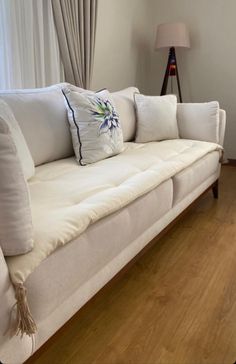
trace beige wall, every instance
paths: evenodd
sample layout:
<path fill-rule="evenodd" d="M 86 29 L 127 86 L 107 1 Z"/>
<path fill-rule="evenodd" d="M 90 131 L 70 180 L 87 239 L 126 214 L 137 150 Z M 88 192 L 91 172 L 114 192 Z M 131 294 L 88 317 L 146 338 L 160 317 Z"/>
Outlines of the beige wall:
<path fill-rule="evenodd" d="M 150 66 L 152 48 L 151 39 L 152 25 L 150 22 L 151 7 L 148 5 L 153 3 L 153 0 L 98 0 L 98 9 L 97 30 L 95 52 L 94 69 L 92 83 L 92 88 L 95 89 L 106 87 L 112 91 L 135 85 L 141 88 L 145 92 L 147 88 L 147 81 L 146 76 L 149 72 Z"/>
<path fill-rule="evenodd" d="M 154 52 L 153 47 L 157 23 L 173 21 L 183 21 L 188 25 L 191 33 L 192 46 L 190 50 L 178 50 L 178 63 L 180 72 L 183 96 L 184 101 L 199 102 L 203 101 L 218 100 L 222 108 L 227 110 L 227 125 L 225 147 L 228 158 L 236 158 L 236 78 L 234 65 L 236 58 L 236 33 L 235 26 L 236 0 L 128 0 L 99 0 L 96 49 L 92 89 L 98 89 L 106 87 L 114 91 L 132 85 L 138 86 L 143 93 L 159 94 L 167 59 L 167 51 Z"/>

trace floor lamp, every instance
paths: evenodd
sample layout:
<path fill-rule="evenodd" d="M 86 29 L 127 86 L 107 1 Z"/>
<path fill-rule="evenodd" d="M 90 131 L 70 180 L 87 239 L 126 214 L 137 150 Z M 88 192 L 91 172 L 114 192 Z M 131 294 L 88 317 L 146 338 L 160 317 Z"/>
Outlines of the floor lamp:
<path fill-rule="evenodd" d="M 166 23 L 164 24 L 160 24 L 157 29 L 155 48 L 157 50 L 163 48 L 169 48 L 169 55 L 165 74 L 161 91 L 161 95 L 165 95 L 167 91 L 168 82 L 169 78 L 175 76 L 177 80 L 177 84 L 179 97 L 179 101 L 182 102 L 182 95 L 181 90 L 178 70 L 175 49 L 177 47 L 189 48 L 190 46 L 189 34 L 186 25 L 183 23 Z"/>

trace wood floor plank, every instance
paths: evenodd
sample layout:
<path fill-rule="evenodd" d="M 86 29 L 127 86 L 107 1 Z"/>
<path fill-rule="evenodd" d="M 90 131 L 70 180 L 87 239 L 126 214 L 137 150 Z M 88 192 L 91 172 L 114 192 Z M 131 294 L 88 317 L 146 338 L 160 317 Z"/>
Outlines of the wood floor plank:
<path fill-rule="evenodd" d="M 188 214 L 184 217 L 115 284 L 99 294 L 87 307 L 78 314 L 60 334 L 27 363 L 44 364 L 188 364 L 233 364 L 236 360 L 236 168 L 227 166 L 223 170 L 220 186 L 220 200 L 213 199 L 210 192 L 201 198 Z"/>

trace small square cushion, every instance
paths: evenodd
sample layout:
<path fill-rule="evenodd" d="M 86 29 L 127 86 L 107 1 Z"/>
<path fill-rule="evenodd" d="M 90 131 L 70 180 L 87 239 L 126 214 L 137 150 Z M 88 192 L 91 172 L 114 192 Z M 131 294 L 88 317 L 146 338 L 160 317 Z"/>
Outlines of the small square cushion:
<path fill-rule="evenodd" d="M 191 139 L 210 142 L 219 143 L 219 104 L 216 100 L 211 102 L 203 103 L 186 103 L 178 104 L 177 109 L 177 117 L 180 137 L 184 139 Z"/>
<path fill-rule="evenodd" d="M 24 161 L 27 160 L 27 149 L 23 147 L 21 136 L 17 134 L 17 125 L 9 124 L 3 117 L 2 109 L 6 106 L 1 101 L 0 106 L 1 113 L 0 118 L 0 206 L 0 245 L 4 255 L 15 255 L 27 253 L 33 248 L 33 230 L 29 192 L 26 180 L 33 172 L 32 166 L 23 168 Z"/>
<path fill-rule="evenodd" d="M 107 90 L 103 90 L 96 93 L 92 92 L 78 92 L 73 88 L 66 88 L 62 90 L 65 97 L 68 112 L 68 116 L 74 149 L 76 158 L 80 165 L 87 165 L 117 154 L 123 150 L 123 139 L 122 130 L 120 126 L 119 117 L 112 103 L 110 95 Z"/>
<path fill-rule="evenodd" d="M 137 123 L 136 142 L 140 142 L 142 143 L 154 141 L 159 141 L 169 139 L 175 139 L 179 137 L 178 132 L 177 120 L 176 116 L 177 108 L 177 99 L 175 95 L 157 96 L 147 96 L 140 94 L 135 94 L 135 101 L 137 116 Z"/>

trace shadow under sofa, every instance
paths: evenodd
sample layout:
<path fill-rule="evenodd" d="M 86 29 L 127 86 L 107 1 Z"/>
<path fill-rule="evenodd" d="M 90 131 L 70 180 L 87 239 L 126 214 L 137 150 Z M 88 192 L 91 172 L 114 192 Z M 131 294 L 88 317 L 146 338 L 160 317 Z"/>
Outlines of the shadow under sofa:
<path fill-rule="evenodd" d="M 25 283 L 29 305 L 33 316 L 37 324 L 38 330 L 35 336 L 36 350 L 41 346 L 87 302 L 149 243 L 156 236 L 164 229 L 210 186 L 214 186 L 214 190 L 216 195 L 216 186 L 220 173 L 220 151 L 212 151 L 172 177 L 167 179 L 155 188 L 121 209 L 89 226 L 87 230 L 69 243 L 59 248 L 44 260 L 27 279 Z M 72 148 L 68 141 L 63 151 L 55 151 L 54 146 L 56 142 L 53 135 L 53 123 L 58 114 L 62 110 L 65 119 L 65 108 L 60 90 L 62 86 L 58 85 L 54 87 L 36 90 L 12 91 L 0 95 L 11 106 L 24 134 L 36 165 L 40 169 L 42 163 L 53 163 L 57 158 L 54 153 L 62 153 L 62 158 L 71 158 Z M 32 345 L 31 338 L 26 336 L 9 338 L 5 333 L 9 323 L 9 317 L 11 309 L 15 302 L 13 287 L 9 277 L 8 268 L 4 257 L 1 252 L 0 257 L 1 262 L 0 289 L 1 304 L 0 309 L 0 360 L 4 363 L 22 363 L 31 355 Z M 32 137 L 24 120 L 24 114 L 19 116 L 25 96 L 30 98 L 25 105 L 24 111 L 34 113 L 34 103 L 45 103 L 47 112 L 56 110 L 45 100 L 51 97 L 54 103 L 58 103 L 58 107 L 55 115 L 50 117 L 52 124 L 50 133 L 52 149 L 45 151 L 40 155 L 35 144 L 36 139 Z M 114 100 L 117 96 L 117 108 L 121 115 L 130 115 L 130 122 L 127 128 L 123 124 L 125 142 L 130 145 L 135 133 L 135 111 L 131 96 L 135 91 L 134 87 L 129 89 L 128 96 L 123 97 L 122 92 L 114 93 Z M 220 111 L 219 131 L 220 137 L 219 144 L 223 144 L 225 124 L 225 111 Z M 56 138 L 60 138 L 60 133 L 66 133 L 69 138 L 69 132 L 63 120 Z"/>

